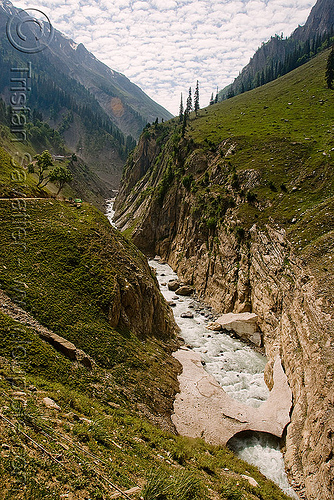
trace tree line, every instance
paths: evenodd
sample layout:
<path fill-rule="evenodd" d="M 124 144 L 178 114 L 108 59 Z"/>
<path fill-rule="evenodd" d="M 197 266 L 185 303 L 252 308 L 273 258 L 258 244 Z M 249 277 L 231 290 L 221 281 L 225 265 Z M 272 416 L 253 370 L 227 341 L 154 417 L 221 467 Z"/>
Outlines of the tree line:
<path fill-rule="evenodd" d="M 310 60 L 313 56 L 331 46 L 333 42 L 334 28 L 330 32 L 322 35 L 318 35 L 312 39 L 309 39 L 304 42 L 297 42 L 290 38 L 284 40 L 276 34 L 276 37 L 280 44 L 283 43 L 286 53 L 282 61 L 279 56 L 275 56 L 270 57 L 265 67 L 261 70 L 252 75 L 251 73 L 244 77 L 240 78 L 240 81 L 236 87 L 232 86 L 223 99 L 227 99 L 258 87 L 270 82 L 290 72 Z"/>

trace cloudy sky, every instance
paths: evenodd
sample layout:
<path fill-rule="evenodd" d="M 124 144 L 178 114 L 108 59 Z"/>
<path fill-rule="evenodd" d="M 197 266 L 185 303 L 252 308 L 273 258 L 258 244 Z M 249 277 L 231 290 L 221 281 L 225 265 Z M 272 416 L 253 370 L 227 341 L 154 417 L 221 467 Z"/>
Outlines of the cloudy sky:
<path fill-rule="evenodd" d="M 78 43 L 82 42 L 95 56 L 113 69 L 124 74 L 143 89 L 146 93 L 173 113 L 178 114 L 180 92 L 187 94 L 189 86 L 195 87 L 197 79 L 200 85 L 201 107 L 208 105 L 211 93 L 218 85 L 220 90 L 235 78 L 261 44 L 277 33 L 288 37 L 299 24 L 304 24 L 310 11 L 316 0 L 123 0 L 12 0 L 15 6 L 23 8 L 34 7 L 43 10 L 50 18 L 53 26 Z"/>

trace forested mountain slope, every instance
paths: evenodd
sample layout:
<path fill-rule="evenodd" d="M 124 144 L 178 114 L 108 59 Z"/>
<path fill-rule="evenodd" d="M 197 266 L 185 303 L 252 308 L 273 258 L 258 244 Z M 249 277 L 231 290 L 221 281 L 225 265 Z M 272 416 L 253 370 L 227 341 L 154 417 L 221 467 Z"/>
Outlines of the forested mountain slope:
<path fill-rule="evenodd" d="M 272 36 L 268 42 L 263 43 L 233 83 L 224 88 L 219 94 L 219 99 L 224 99 L 244 92 L 262 85 L 279 77 L 300 66 L 310 59 L 315 55 L 331 45 L 334 41 L 334 5 L 332 0 L 318 0 L 312 9 L 308 18 L 304 26 L 299 26 L 287 39 L 280 35 Z"/>
<path fill-rule="evenodd" d="M 99 61 L 80 44 L 75 43 L 56 30 L 49 46 L 41 52 L 27 54 L 12 47 L 6 35 L 6 23 L 19 10 L 6 0 L 0 3 L 0 95 L 9 106 L 11 94 L 12 68 L 27 68 L 31 65 L 31 76 L 27 93 L 26 115 L 28 138 L 39 153 L 47 135 L 59 136 L 60 141 L 53 143 L 54 154 L 63 154 L 62 143 L 82 159 L 108 189 L 109 195 L 118 187 L 122 168 L 128 152 L 134 147 L 137 138 L 148 121 L 172 118 L 170 113 L 151 99 L 138 87 L 132 83 L 123 75 L 114 71 Z M 26 35 L 33 37 L 34 23 L 25 23 Z M 44 126 L 45 122 L 50 126 L 50 131 Z"/>

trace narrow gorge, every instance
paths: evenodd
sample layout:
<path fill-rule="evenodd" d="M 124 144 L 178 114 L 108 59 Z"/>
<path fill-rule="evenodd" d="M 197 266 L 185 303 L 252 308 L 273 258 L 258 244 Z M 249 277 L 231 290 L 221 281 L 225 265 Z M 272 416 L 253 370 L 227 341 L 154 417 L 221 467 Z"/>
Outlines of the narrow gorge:
<path fill-rule="evenodd" d="M 297 98 L 309 100 L 303 78 L 312 69 L 313 98 L 319 98 L 326 93 L 320 84 L 314 91 L 318 76 L 315 68 L 323 63 L 324 57 L 318 56 L 316 61 L 283 77 L 280 90 L 275 82 L 267 85 L 267 93 L 261 88 L 251 93 L 251 97 L 244 95 L 202 111 L 199 117 L 191 119 L 184 138 L 176 119 L 166 125 L 155 125 L 145 130 L 124 171 L 121 189 L 115 204 L 117 227 L 125 232 L 140 249 L 152 256 L 157 254 L 171 266 L 185 284 L 193 287 L 200 299 L 220 313 L 256 313 L 268 364 L 264 373 L 269 389 L 273 387 L 273 369 L 275 358 L 279 355 L 293 395 L 291 421 L 286 430 L 285 445 L 285 463 L 288 474 L 293 480 L 300 498 L 310 500 L 330 500 L 333 496 L 333 437 L 334 433 L 333 366 L 334 331 L 333 306 L 331 301 L 333 236 L 333 195 L 330 171 L 332 162 L 327 136 L 316 139 L 315 131 L 308 129 L 313 138 L 311 144 L 307 138 L 306 126 L 297 128 L 294 135 L 289 124 L 289 135 L 283 123 L 281 132 L 263 134 L 263 130 L 274 115 L 285 116 L 283 104 Z M 261 113 L 251 127 L 248 116 Z M 333 99 L 332 95 L 326 94 L 326 100 Z"/>

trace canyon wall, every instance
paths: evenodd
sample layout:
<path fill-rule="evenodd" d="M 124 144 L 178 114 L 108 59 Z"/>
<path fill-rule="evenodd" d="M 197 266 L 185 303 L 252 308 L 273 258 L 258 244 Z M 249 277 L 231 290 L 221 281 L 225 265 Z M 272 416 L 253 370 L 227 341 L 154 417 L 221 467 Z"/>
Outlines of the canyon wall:
<path fill-rule="evenodd" d="M 116 221 L 120 229 L 126 230 L 136 245 L 149 255 L 158 254 L 167 261 L 185 283 L 194 286 L 200 299 L 211 305 L 219 313 L 252 311 L 258 315 L 265 351 L 269 360 L 265 374 L 268 385 L 272 387 L 272 368 L 275 357 L 279 353 L 293 394 L 293 408 L 286 435 L 285 464 L 292 483 L 302 499 L 313 500 L 330 500 L 333 496 L 334 395 L 333 371 L 334 324 L 332 307 L 323 287 L 323 276 L 313 261 L 297 256 L 285 230 L 269 216 L 255 218 L 248 225 L 241 209 L 244 205 L 239 191 L 254 188 L 259 184 L 259 171 L 247 169 L 240 174 L 238 189 L 232 183 L 227 161 L 223 168 L 218 167 L 221 157 L 226 157 L 234 146 L 229 142 L 222 143 L 215 153 L 199 151 L 187 144 L 176 154 L 172 139 L 163 146 L 152 136 L 143 138 L 127 165 L 121 190 L 116 203 Z M 189 187 L 189 182 L 177 176 L 181 164 L 188 179 L 203 179 L 204 172 L 210 171 L 209 187 L 212 183 L 223 185 L 228 195 L 210 194 L 204 182 L 203 196 Z M 217 221 L 206 208 L 218 199 L 221 216 Z M 168 174 L 172 157 L 174 165 L 174 175 Z M 260 211 L 265 209 L 256 202 Z M 206 221 L 202 216 L 206 210 Z"/>

